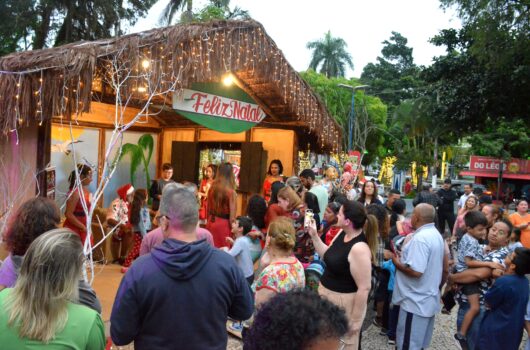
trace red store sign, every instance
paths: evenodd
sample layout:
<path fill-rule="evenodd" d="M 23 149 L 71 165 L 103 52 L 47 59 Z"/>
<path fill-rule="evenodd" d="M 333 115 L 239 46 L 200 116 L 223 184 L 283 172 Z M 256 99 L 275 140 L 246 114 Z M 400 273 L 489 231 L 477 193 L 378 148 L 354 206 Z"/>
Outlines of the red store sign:
<path fill-rule="evenodd" d="M 499 171 L 501 162 L 501 160 L 496 158 L 490 157 L 474 156 L 470 156 L 470 170 L 475 171 L 481 171 L 486 172 Z M 510 160 L 503 162 L 503 172 L 517 174 L 530 174 L 530 161 L 522 159 L 511 158 Z"/>

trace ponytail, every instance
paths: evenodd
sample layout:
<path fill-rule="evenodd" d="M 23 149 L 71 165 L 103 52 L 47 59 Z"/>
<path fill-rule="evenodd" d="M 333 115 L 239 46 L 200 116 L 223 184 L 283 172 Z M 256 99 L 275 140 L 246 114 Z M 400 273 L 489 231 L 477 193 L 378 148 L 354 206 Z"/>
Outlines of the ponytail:
<path fill-rule="evenodd" d="M 371 253 L 371 258 L 372 264 L 377 265 L 377 260 L 376 256 L 378 245 L 378 221 L 376 217 L 372 214 L 368 214 L 364 227 L 364 230 L 368 245 L 370 249 Z"/>
<path fill-rule="evenodd" d="M 392 212 L 391 216 L 390 217 L 390 227 L 392 227 L 396 226 L 397 222 L 399 219 L 398 214 L 396 212 Z"/>

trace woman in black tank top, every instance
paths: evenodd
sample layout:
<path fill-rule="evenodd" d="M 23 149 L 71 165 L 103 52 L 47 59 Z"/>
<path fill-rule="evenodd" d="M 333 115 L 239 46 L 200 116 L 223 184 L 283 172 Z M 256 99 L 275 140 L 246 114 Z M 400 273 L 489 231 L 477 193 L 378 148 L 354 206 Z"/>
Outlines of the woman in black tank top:
<path fill-rule="evenodd" d="M 358 350 L 361 327 L 366 313 L 368 295 L 371 281 L 372 247 L 376 247 L 378 237 L 366 237 L 363 229 L 367 220 L 366 210 L 360 202 L 346 201 L 339 210 L 337 226 L 342 229 L 328 247 L 323 243 L 313 224 L 309 230 L 316 252 L 323 256 L 326 268 L 320 282 L 319 294 L 345 309 L 349 324 L 349 331 L 342 340 L 345 344 L 344 349 L 353 350 Z M 366 232 L 378 232 L 370 227 Z"/>

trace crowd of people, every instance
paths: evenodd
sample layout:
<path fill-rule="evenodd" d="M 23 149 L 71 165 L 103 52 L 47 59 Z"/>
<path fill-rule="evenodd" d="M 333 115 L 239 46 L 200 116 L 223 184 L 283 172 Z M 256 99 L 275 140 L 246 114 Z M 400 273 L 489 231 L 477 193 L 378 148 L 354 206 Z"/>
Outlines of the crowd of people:
<path fill-rule="evenodd" d="M 227 344 L 227 318 L 232 320 L 229 327 L 243 332 L 244 349 L 360 349 L 365 316 L 370 307 L 376 311 L 373 323 L 388 342 L 400 349 L 424 349 L 430 345 L 437 312 L 447 312 L 458 305 L 455 339 L 462 349 L 519 349 L 524 329 L 530 331 L 529 286 L 524 274 L 530 273 L 530 242 L 528 202 L 522 200 L 509 218 L 500 208 L 474 196 L 468 187 L 459 199 L 447 179 L 436 193 L 426 186 L 414 200 L 414 210 L 409 213 L 399 190 L 390 189 L 384 202 L 372 180 L 355 186 L 347 163 L 341 176 L 335 168 L 325 170 L 326 177 L 319 182 L 311 169 L 302 170 L 298 176 L 284 177 L 281 160 L 271 161 L 261 193 L 248 197 L 244 216 L 237 216 L 237 190 L 231 163 L 206 166 L 201 184 L 173 182 L 171 164 L 163 164 L 160 178 L 148 189 L 135 189 L 129 184 L 120 187 L 107 212 L 107 224 L 111 230 L 113 261 L 122 265 L 123 276 L 111 312 L 110 337 L 117 346 L 134 342 L 135 349 L 225 349 Z M 66 203 L 64 228 L 59 228 L 62 215 L 54 202 L 44 198 L 31 199 L 20 207 L 4 236 L 10 254 L 0 267 L 0 343 L 14 349 L 31 345 L 36 348 L 60 344 L 74 348 L 103 349 L 106 342 L 98 297 L 82 277 L 83 249 L 88 225 L 84 209 L 92 200 L 87 188 L 93 171 L 82 164 L 72 173 L 69 199 Z M 455 216 L 454 203 L 458 200 L 458 211 Z M 449 234 L 444 236 L 447 221 Z"/>

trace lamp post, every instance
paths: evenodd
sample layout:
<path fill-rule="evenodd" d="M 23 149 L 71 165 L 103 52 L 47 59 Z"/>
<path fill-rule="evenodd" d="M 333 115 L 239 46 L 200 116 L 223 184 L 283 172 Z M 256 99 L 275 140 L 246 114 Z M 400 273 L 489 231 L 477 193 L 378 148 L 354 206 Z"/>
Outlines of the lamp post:
<path fill-rule="evenodd" d="M 358 90 L 365 89 L 371 87 L 368 85 L 362 85 L 356 86 L 354 87 L 349 85 L 343 84 L 338 84 L 339 87 L 351 90 L 352 94 L 351 105 L 351 110 L 348 119 L 348 151 L 352 150 L 353 128 L 355 115 L 355 111 L 354 107 L 355 103 L 354 99 L 356 90 Z"/>

